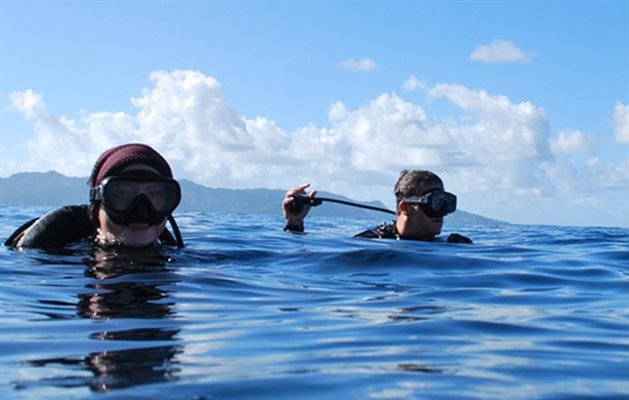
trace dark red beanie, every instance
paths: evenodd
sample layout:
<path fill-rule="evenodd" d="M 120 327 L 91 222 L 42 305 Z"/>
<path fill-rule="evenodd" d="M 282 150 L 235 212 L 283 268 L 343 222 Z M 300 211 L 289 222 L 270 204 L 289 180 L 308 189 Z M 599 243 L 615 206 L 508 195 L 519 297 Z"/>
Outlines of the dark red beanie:
<path fill-rule="evenodd" d="M 88 185 L 93 188 L 100 184 L 105 177 L 118 175 L 128 166 L 134 164 L 141 164 L 149 166 L 155 169 L 161 176 L 171 178 L 173 177 L 171 169 L 167 162 L 159 153 L 149 146 L 142 144 L 126 144 L 109 149 L 99 157 L 94 166 L 89 180 Z"/>

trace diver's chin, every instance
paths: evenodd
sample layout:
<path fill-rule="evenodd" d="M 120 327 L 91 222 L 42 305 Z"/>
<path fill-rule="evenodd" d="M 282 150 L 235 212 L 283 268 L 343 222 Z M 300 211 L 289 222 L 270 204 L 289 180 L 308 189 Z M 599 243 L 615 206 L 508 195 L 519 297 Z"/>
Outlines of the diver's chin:
<path fill-rule="evenodd" d="M 135 223 L 130 223 L 125 225 L 125 227 L 131 230 L 136 230 L 136 231 L 149 229 L 147 228 L 151 227 L 151 225 L 147 223 L 143 222 L 133 222 Z"/>
<path fill-rule="evenodd" d="M 159 235 L 161 231 L 159 224 L 151 224 L 147 222 L 139 222 L 127 222 L 123 224 L 119 224 L 117 231 L 116 238 L 119 243 L 125 246 L 132 247 L 145 247 L 153 244 Z"/>
<path fill-rule="evenodd" d="M 145 230 L 136 230 L 128 229 L 125 233 L 121 238 L 121 242 L 125 245 L 131 247 L 143 247 L 148 246 L 154 243 L 156 239 L 156 235 L 152 232 L 149 232 Z"/>
<path fill-rule="evenodd" d="M 444 218 L 442 217 L 438 217 L 434 218 L 431 218 L 432 228 L 433 234 L 436 235 L 440 234 L 442 230 L 443 226 Z"/>

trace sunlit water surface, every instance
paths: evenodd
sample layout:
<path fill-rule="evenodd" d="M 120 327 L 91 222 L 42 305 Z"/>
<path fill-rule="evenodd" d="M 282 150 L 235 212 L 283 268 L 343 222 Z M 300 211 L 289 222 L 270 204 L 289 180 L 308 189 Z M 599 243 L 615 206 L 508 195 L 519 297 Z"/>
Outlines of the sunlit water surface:
<path fill-rule="evenodd" d="M 222 399 L 226 398 L 419 399 L 629 399 L 629 230 L 616 228 L 577 228 L 542 226 L 446 226 L 445 232 L 457 231 L 475 239 L 475 245 L 353 239 L 351 234 L 382 221 L 311 218 L 307 236 L 284 233 L 280 216 L 190 213 L 177 216 L 188 247 L 154 252 L 115 253 L 81 245 L 57 252 L 0 250 L 1 295 L 0 332 L 0 398 Z M 3 239 L 18 225 L 45 210 L 0 206 Z"/>

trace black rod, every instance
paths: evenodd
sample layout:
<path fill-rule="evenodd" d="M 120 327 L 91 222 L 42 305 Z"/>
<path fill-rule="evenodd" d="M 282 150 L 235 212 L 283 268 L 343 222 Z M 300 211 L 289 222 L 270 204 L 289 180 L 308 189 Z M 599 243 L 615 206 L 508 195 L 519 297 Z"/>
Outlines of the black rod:
<path fill-rule="evenodd" d="M 314 198 L 303 196 L 296 196 L 295 201 L 300 204 L 308 204 L 312 206 L 317 206 L 324 202 L 330 202 L 337 203 L 360 208 L 383 212 L 396 215 L 396 212 L 388 209 L 384 208 L 361 204 L 343 200 L 330 198 L 320 197 L 314 197 Z"/>

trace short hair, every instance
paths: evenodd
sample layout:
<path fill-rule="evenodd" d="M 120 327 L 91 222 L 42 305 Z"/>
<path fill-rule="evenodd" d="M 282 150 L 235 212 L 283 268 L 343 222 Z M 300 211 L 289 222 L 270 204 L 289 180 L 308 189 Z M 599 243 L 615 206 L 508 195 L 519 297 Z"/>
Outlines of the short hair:
<path fill-rule="evenodd" d="M 424 187 L 430 184 L 439 184 L 443 189 L 443 181 L 433 172 L 426 170 L 401 170 L 399 178 L 394 187 L 394 192 L 396 199 L 396 205 L 404 198 L 421 195 Z"/>

